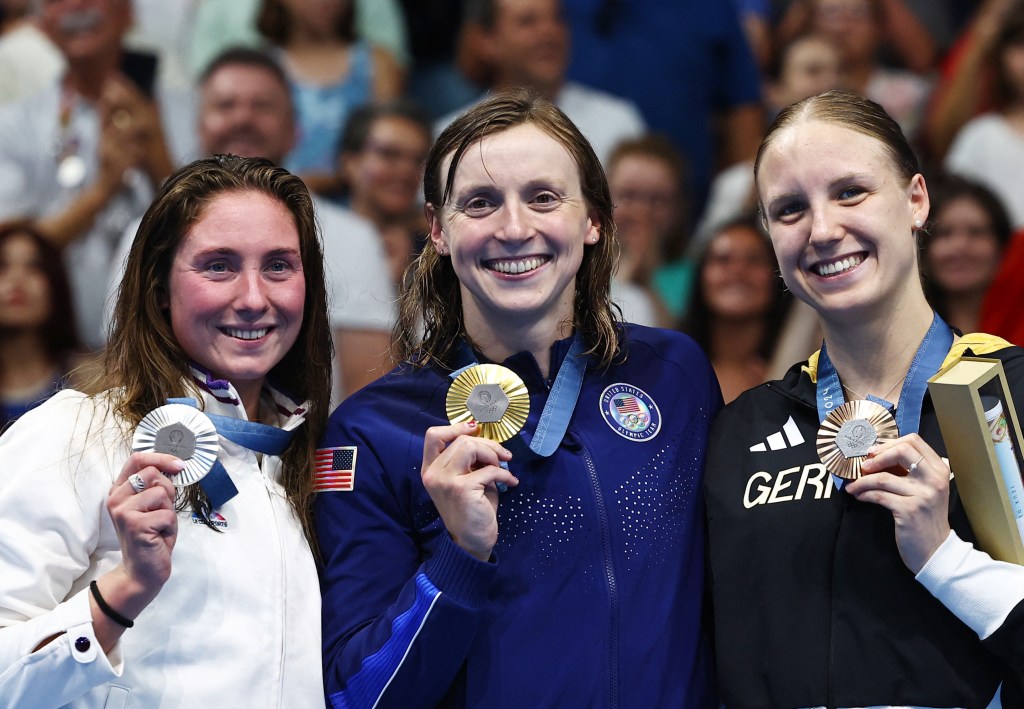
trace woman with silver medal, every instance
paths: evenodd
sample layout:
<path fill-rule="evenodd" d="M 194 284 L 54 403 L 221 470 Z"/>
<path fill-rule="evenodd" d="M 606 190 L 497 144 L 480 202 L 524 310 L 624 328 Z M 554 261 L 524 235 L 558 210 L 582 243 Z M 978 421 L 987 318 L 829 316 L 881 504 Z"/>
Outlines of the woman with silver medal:
<path fill-rule="evenodd" d="M 722 398 L 709 363 L 692 340 L 678 333 L 623 324 L 608 295 L 617 247 L 610 195 L 599 161 L 576 127 L 551 103 L 521 92 L 492 96 L 455 120 L 439 137 L 426 161 L 425 198 L 431 243 L 413 264 L 396 334 L 402 366 L 348 399 L 333 414 L 320 451 L 323 473 L 316 505 L 317 532 L 323 559 L 325 684 L 335 706 L 713 706 L 701 637 L 702 543 L 699 492 L 705 435 Z"/>
<path fill-rule="evenodd" d="M 23 417 L 0 438 L 0 703 L 12 707 L 200 706 L 218 703 L 242 706 L 323 707 L 319 641 L 319 588 L 309 537 L 314 447 L 326 417 L 331 353 L 321 252 L 309 194 L 300 180 L 265 160 L 219 156 L 187 165 L 169 177 L 143 219 L 127 261 L 102 366 L 80 391 L 64 390 Z"/>
<path fill-rule="evenodd" d="M 720 691 L 726 707 L 1020 706 L 1024 659 L 1024 568 L 994 560 L 977 548 L 947 463 L 926 380 L 964 354 L 1000 358 L 1015 398 L 1024 401 L 1024 352 L 995 337 L 954 332 L 934 313 L 925 298 L 918 272 L 918 234 L 928 222 L 929 195 L 913 151 L 894 122 L 877 104 L 854 94 L 832 91 L 785 108 L 767 132 L 754 165 L 758 199 L 788 289 L 816 310 L 825 340 L 819 352 L 790 369 L 785 378 L 748 391 L 719 414 L 712 436 L 706 482 L 710 569 Z"/>

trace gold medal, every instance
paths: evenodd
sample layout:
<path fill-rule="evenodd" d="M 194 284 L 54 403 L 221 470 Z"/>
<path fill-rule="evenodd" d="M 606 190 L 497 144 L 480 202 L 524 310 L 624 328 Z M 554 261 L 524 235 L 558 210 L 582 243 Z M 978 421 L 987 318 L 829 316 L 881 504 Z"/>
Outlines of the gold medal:
<path fill-rule="evenodd" d="M 830 472 L 841 478 L 852 480 L 861 477 L 861 464 L 866 457 L 868 449 L 876 443 L 893 440 L 900 435 L 894 417 L 885 407 L 868 400 L 854 400 L 843 404 L 830 411 L 818 430 L 816 442 L 819 458 Z"/>
<path fill-rule="evenodd" d="M 528 417 L 530 405 L 528 390 L 522 380 L 508 368 L 494 364 L 478 364 L 465 370 L 456 377 L 449 388 L 446 399 L 446 413 L 451 424 L 475 421 L 480 425 L 480 436 L 501 443 L 511 438 L 522 429 Z"/>
<path fill-rule="evenodd" d="M 135 431 L 132 444 L 133 451 L 154 452 L 173 455 L 186 462 L 186 467 L 179 473 L 168 477 L 175 487 L 184 487 L 199 481 L 211 470 L 219 451 L 219 438 L 213 423 L 202 411 L 184 404 L 169 404 L 154 409 L 142 419 Z"/>

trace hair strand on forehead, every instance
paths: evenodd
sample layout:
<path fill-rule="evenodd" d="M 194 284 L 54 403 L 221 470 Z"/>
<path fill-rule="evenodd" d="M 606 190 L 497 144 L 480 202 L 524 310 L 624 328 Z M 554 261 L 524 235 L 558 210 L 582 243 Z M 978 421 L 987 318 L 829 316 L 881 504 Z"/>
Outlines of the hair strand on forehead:
<path fill-rule="evenodd" d="M 562 145 L 577 165 L 582 193 L 589 211 L 595 216 L 600 235 L 598 242 L 585 247 L 582 263 L 576 277 L 572 327 L 582 335 L 594 360 L 602 366 L 610 365 L 619 353 L 621 313 L 611 300 L 610 285 L 618 253 L 618 245 L 612 213 L 612 202 L 605 173 L 592 147 L 576 126 L 552 102 L 521 89 L 496 95 L 478 104 L 452 122 L 437 138 L 426 160 L 424 183 L 425 202 L 433 207 L 439 218 L 447 205 L 460 161 L 468 150 L 486 138 L 523 124 L 535 126 Z M 460 286 L 450 260 L 439 256 L 434 248 L 426 248 L 409 268 L 410 277 L 400 297 L 400 312 L 393 336 L 400 358 L 424 366 L 433 362 L 450 368 L 453 351 L 459 339 L 465 337 Z M 441 175 L 445 160 L 451 158 L 445 175 Z"/>

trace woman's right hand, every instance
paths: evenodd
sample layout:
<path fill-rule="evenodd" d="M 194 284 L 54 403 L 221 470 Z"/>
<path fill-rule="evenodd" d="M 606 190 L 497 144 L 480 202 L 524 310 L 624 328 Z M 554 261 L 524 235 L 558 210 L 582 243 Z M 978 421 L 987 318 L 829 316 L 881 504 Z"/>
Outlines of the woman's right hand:
<path fill-rule="evenodd" d="M 496 442 L 477 436 L 478 428 L 474 422 L 428 428 L 425 436 L 421 478 L 452 539 L 467 552 L 482 561 L 487 561 L 497 540 L 497 528 L 498 482 L 513 488 L 519 481 L 507 470 L 500 467 L 500 463 L 511 460 L 511 453 Z"/>
<path fill-rule="evenodd" d="M 143 589 L 151 590 L 154 596 L 168 579 L 171 571 L 171 554 L 177 535 L 177 517 L 174 507 L 175 489 L 167 476 L 179 473 L 184 467 L 184 462 L 174 456 L 160 453 L 133 453 L 126 461 L 108 496 L 107 505 L 121 545 L 123 567 L 129 578 Z M 136 492 L 129 479 L 136 475 L 146 485 L 140 492 Z"/>

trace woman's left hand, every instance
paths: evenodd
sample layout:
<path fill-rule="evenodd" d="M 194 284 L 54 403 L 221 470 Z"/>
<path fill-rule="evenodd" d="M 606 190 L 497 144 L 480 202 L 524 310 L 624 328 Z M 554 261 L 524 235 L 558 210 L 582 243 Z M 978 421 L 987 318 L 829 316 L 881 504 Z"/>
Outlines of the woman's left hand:
<path fill-rule="evenodd" d="M 890 510 L 893 514 L 897 547 L 905 565 L 916 575 L 936 550 L 948 537 L 950 530 L 948 518 L 950 469 L 944 460 L 917 434 L 909 434 L 898 439 L 873 446 L 861 466 L 863 477 L 847 483 L 846 490 L 858 500 L 878 504 Z"/>

